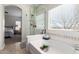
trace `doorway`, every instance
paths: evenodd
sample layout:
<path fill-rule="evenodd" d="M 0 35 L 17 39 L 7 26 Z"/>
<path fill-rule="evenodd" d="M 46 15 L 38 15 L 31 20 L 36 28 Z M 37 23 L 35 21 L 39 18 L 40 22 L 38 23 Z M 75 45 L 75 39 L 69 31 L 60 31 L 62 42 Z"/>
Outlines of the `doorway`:
<path fill-rule="evenodd" d="M 5 43 L 5 48 L 9 50 L 8 48 L 12 48 L 14 52 L 15 49 L 16 51 L 16 45 L 20 44 L 22 39 L 22 11 L 19 7 L 11 5 L 12 6 L 5 6 L 5 41 L 4 39 Z M 13 49 L 13 47 L 14 47 L 14 48 Z"/>

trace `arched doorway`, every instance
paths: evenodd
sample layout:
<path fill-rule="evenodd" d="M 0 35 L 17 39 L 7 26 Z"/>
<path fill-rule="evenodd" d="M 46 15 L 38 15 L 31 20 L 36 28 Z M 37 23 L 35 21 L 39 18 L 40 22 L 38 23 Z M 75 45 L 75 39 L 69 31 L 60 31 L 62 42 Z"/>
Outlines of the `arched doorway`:
<path fill-rule="evenodd" d="M 30 34 L 30 29 L 29 31 L 30 24 L 30 20 L 29 22 L 30 18 L 30 5 L 25 5 L 17 4 L 13 5 L 7 4 L 5 5 L 0 5 L 0 16 L 1 14 L 0 19 L 1 19 L 0 22 L 1 26 L 0 24 L 0 50 L 4 49 L 5 47 L 5 40 L 4 36 L 5 28 L 5 19 L 4 15 L 5 17 L 4 10 L 5 6 L 15 6 L 20 8 L 21 10 L 22 8 L 22 41 L 20 42 L 25 42 L 27 40 L 26 37 L 26 36 Z"/>
<path fill-rule="evenodd" d="M 14 52 L 16 50 L 16 45 L 19 45 L 21 43 L 22 37 L 22 9 L 16 6 L 12 5 L 7 5 L 9 6 L 5 6 L 5 41 L 4 39 L 5 43 L 5 48 L 9 50 L 8 48 L 12 48 L 11 51 L 13 49 Z M 13 48 L 14 46 L 15 48 Z"/>

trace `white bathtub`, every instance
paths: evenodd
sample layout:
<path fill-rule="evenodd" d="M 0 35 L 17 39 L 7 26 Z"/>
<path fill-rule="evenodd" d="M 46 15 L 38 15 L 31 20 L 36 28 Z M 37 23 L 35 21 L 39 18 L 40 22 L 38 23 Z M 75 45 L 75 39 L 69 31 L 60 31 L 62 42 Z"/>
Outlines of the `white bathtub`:
<path fill-rule="evenodd" d="M 74 49 L 75 48 L 65 42 L 57 40 L 52 39 L 48 40 L 46 40 L 42 39 L 43 35 L 30 35 L 32 36 L 27 36 L 29 44 L 29 49 L 32 54 L 72 54 L 79 53 L 79 52 Z M 45 44 L 49 46 L 49 48 L 47 52 L 45 52 L 39 48 L 44 44 Z"/>

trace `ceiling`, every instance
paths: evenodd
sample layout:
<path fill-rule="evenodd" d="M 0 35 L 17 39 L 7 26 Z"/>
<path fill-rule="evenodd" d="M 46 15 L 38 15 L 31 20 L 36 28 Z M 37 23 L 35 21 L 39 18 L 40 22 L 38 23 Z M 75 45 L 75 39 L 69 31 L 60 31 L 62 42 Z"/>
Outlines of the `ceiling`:
<path fill-rule="evenodd" d="M 22 17 L 22 11 L 19 7 L 15 6 L 5 6 L 5 11 L 8 12 L 4 14 L 9 15 L 15 16 Z M 41 6 L 46 5 L 46 6 L 47 8 L 48 6 L 47 5 L 50 5 L 50 6 L 48 7 L 51 7 L 51 5 L 50 4 L 31 4 L 32 7 L 36 9 L 40 7 Z M 52 4 L 52 6 L 53 7 L 53 8 L 57 6 L 59 4 L 55 5 L 57 4 Z"/>
<path fill-rule="evenodd" d="M 5 6 L 5 14 L 8 15 L 16 16 L 21 17 L 21 13 L 22 11 L 19 7 L 15 6 Z M 37 8 L 42 4 L 31 4 L 32 7 Z"/>
<path fill-rule="evenodd" d="M 4 14 L 9 15 L 21 17 L 21 13 L 22 11 L 19 7 L 15 6 L 5 6 L 5 11 L 6 13 Z M 30 5 L 34 8 L 38 8 L 41 4 L 32 4 Z"/>
<path fill-rule="evenodd" d="M 33 4 L 30 6 L 34 6 L 32 7 L 37 8 L 43 4 Z"/>
<path fill-rule="evenodd" d="M 5 6 L 5 11 L 6 13 L 4 14 L 14 16 L 21 17 L 21 13 L 22 11 L 19 7 L 13 6 Z"/>

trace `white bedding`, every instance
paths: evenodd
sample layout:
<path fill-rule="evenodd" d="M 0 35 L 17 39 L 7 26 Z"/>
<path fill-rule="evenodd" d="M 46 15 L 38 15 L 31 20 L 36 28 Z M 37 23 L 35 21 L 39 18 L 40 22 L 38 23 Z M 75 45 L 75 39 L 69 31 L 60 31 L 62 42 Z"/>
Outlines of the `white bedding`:
<path fill-rule="evenodd" d="M 5 37 L 13 37 L 14 33 L 14 29 L 10 28 L 5 28 Z"/>
<path fill-rule="evenodd" d="M 11 28 L 5 28 L 5 32 L 10 32 L 14 33 L 14 30 Z"/>

